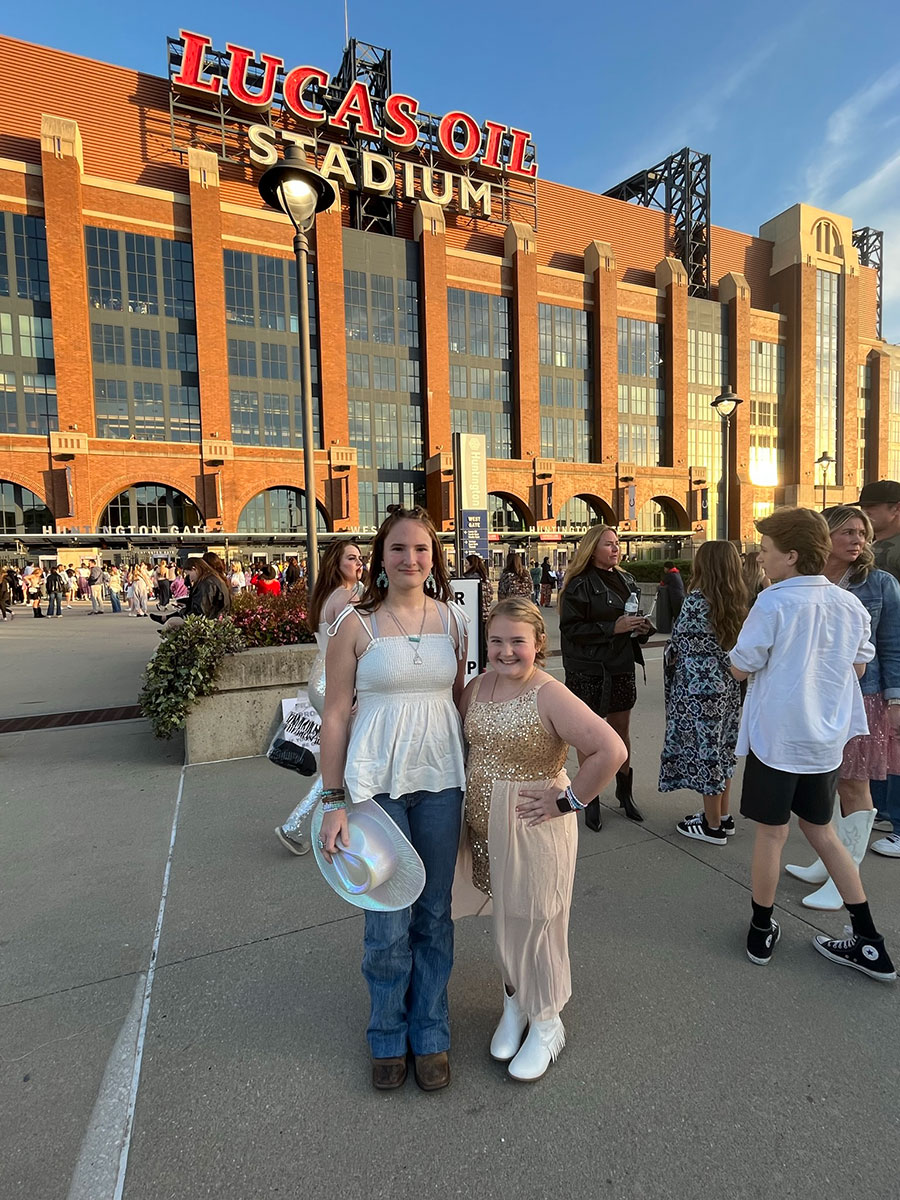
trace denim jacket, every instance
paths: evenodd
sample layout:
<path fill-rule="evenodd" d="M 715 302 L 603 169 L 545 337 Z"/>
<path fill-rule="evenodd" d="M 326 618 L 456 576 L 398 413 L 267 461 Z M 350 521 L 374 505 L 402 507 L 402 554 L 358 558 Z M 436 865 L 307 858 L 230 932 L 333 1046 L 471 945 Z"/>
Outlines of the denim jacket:
<path fill-rule="evenodd" d="M 868 665 L 859 683 L 864 696 L 882 692 L 885 699 L 900 698 L 900 583 L 886 571 L 876 569 L 871 571 L 864 582 L 851 586 L 849 590 L 859 599 L 869 613 L 871 621 L 871 640 L 876 649 L 876 656 Z"/>

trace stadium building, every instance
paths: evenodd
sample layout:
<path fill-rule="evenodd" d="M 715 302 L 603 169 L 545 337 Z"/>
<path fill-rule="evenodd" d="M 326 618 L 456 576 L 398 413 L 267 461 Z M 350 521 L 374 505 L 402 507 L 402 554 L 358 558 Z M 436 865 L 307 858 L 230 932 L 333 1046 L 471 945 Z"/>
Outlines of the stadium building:
<path fill-rule="evenodd" d="M 500 544 L 527 530 L 549 542 L 601 519 L 669 545 L 709 537 L 753 538 L 753 521 L 778 504 L 854 500 L 863 481 L 900 475 L 900 349 L 881 340 L 881 234 L 853 218 L 797 203 L 750 235 L 710 223 L 710 159 L 687 148 L 597 195 L 540 178 L 536 145 L 511 114 L 448 113 L 431 115 L 394 86 L 390 52 L 351 40 L 336 73 L 184 31 L 166 41 L 167 79 L 0 37 L 4 89 L 0 101 L 0 526 L 5 546 L 40 534 L 128 538 L 302 533 L 305 521 L 296 280 L 289 222 L 259 199 L 258 178 L 288 144 L 299 144 L 337 188 L 340 201 L 316 220 L 308 280 L 313 342 L 316 500 L 321 531 L 372 529 L 392 502 L 425 502 L 441 529 L 453 527 L 453 432 L 486 436 L 490 527 Z M 729 431 L 711 402 L 729 386 L 741 399 Z"/>

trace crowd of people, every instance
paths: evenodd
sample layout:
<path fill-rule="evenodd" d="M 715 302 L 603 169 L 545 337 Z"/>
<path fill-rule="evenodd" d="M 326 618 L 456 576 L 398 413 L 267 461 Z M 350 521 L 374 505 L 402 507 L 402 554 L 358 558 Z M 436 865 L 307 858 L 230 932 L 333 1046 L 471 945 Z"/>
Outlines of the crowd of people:
<path fill-rule="evenodd" d="M 373 805 L 422 868 L 421 890 L 399 904 L 380 903 L 377 889 L 365 907 L 363 971 L 370 997 L 369 1043 L 374 1088 L 390 1091 L 404 1084 L 410 1060 L 419 1088 L 436 1091 L 450 1083 L 447 984 L 453 964 L 453 917 L 491 910 L 503 1001 L 489 1051 L 519 1081 L 540 1079 L 566 1043 L 561 1013 L 571 994 L 568 930 L 577 840 L 576 813 L 584 812 L 587 829 L 601 830 L 599 794 L 612 781 L 626 817 L 643 820 L 634 798 L 629 725 L 643 645 L 653 632 L 634 578 L 620 566 L 616 529 L 597 525 L 583 537 L 568 567 L 558 601 L 565 683 L 543 670 L 547 638 L 541 607 L 546 585 L 513 553 L 484 609 L 488 669 L 464 687 L 467 623 L 452 599 L 442 548 L 426 511 L 396 508 L 377 532 L 364 582 L 358 545 L 336 542 L 314 598 L 320 652 L 312 692 L 323 715 L 315 840 L 321 866 L 361 854 L 355 811 Z M 818 858 L 805 877 L 822 885 L 816 908 L 846 907 L 851 923 L 846 937 L 815 936 L 813 946 L 827 960 L 888 983 L 897 975 L 870 910 L 858 871 L 874 818 L 871 791 L 881 781 L 894 832 L 870 848 L 899 858 L 900 588 L 889 564 L 900 564 L 900 483 L 865 488 L 858 504 L 828 510 L 782 509 L 758 523 L 762 548 L 742 559 L 731 542 L 709 542 L 698 548 L 688 589 L 680 578 L 672 588 L 676 621 L 664 659 L 666 729 L 659 770 L 659 791 L 696 791 L 703 806 L 675 827 L 685 837 L 723 847 L 736 830 L 728 795 L 738 757 L 746 758 L 740 811 L 755 827 L 746 954 L 754 965 L 767 965 L 782 933 L 773 915 L 782 852 L 793 813 Z M 309 849 L 308 803 L 276 832 L 294 854 Z M 570 781 L 564 769 L 571 746 L 579 768 Z M 485 583 L 481 564 L 470 558 L 467 571 Z"/>

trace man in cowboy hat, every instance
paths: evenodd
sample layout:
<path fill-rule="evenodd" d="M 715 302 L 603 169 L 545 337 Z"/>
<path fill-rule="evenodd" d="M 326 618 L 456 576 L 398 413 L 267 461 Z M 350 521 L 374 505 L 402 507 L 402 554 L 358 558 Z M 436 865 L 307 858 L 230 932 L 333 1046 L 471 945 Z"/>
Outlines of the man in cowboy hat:
<path fill-rule="evenodd" d="M 867 515 L 873 527 L 876 540 L 873 549 L 877 567 L 890 573 L 900 580 L 900 482 L 889 480 L 881 480 L 863 486 L 857 504 Z"/>

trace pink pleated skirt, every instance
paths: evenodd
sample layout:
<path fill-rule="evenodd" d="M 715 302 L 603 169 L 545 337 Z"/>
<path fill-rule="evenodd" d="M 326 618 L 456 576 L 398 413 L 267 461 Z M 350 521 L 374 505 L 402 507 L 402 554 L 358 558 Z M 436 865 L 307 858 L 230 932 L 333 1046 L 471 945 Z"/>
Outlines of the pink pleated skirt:
<path fill-rule="evenodd" d="M 840 771 L 840 778 L 856 780 L 884 780 L 888 774 L 900 774 L 900 737 L 891 730 L 888 719 L 888 707 L 880 692 L 863 697 L 870 734 L 854 737 L 846 744 Z"/>
<path fill-rule="evenodd" d="M 558 1014 L 571 996 L 571 974 L 568 947 L 568 932 L 577 850 L 577 820 L 574 814 L 529 827 L 515 812 L 520 787 L 535 786 L 533 782 L 499 780 L 493 783 L 489 824 L 490 875 L 493 900 L 495 950 L 505 982 L 515 989 L 519 1005 L 532 1021 L 546 1020 Z"/>

